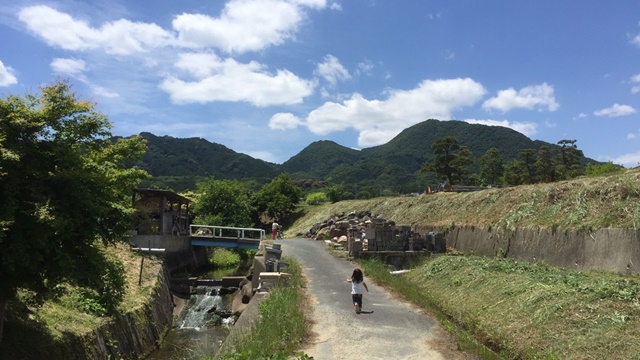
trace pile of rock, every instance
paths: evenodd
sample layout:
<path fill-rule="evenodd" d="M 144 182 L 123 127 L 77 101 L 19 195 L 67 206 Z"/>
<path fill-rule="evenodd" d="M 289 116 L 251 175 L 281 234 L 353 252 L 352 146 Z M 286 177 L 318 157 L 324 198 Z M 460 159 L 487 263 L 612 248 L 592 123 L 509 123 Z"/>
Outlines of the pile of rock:
<path fill-rule="evenodd" d="M 369 211 L 363 211 L 357 212 L 353 211 L 347 214 L 343 212 L 335 214 L 326 220 L 320 223 L 314 224 L 312 228 L 307 232 L 306 237 L 317 240 L 331 241 L 334 245 L 346 247 L 350 233 L 354 236 L 356 242 L 361 241 L 364 249 L 366 250 L 368 242 L 366 237 L 367 229 L 374 224 L 378 226 L 394 226 L 395 222 L 391 221 L 387 221 L 380 215 L 374 215 Z"/>

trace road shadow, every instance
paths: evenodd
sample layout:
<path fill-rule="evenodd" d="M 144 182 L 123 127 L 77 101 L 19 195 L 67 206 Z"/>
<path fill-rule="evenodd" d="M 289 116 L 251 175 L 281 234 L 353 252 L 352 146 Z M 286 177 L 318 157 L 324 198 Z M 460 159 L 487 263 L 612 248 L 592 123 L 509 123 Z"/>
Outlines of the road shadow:
<path fill-rule="evenodd" d="M 360 314 L 371 314 L 375 311 L 371 310 L 373 311 L 360 311 L 359 315 Z"/>

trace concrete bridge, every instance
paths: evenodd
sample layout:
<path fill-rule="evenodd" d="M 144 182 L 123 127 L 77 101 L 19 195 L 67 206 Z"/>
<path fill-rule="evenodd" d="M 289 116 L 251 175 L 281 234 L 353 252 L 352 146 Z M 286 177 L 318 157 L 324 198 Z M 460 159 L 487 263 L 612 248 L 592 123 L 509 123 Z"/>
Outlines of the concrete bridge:
<path fill-rule="evenodd" d="M 258 249 L 260 245 L 261 241 L 265 239 L 265 230 L 254 228 L 245 228 L 221 226 L 197 225 L 190 225 L 189 235 L 192 246 L 219 247 L 229 248 L 250 249 Z"/>

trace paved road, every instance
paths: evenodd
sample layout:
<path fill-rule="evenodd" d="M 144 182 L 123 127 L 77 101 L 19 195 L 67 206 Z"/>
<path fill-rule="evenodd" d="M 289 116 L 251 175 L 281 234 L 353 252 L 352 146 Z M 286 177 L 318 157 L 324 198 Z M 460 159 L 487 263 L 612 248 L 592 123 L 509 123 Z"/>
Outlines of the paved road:
<path fill-rule="evenodd" d="M 351 274 L 355 266 L 349 261 L 331 256 L 327 251 L 323 242 L 303 239 L 279 240 L 282 245 L 283 255 L 295 257 L 301 261 L 303 270 L 309 281 L 308 290 L 313 299 L 312 310 L 313 322 L 312 331 L 314 335 L 309 343 L 301 350 L 318 360 L 345 359 L 478 359 L 474 356 L 458 351 L 454 339 L 444 331 L 434 317 L 409 303 L 394 297 L 390 292 L 374 283 L 364 275 L 370 291 L 363 296 L 363 310 L 371 313 L 356 314 L 351 301 L 351 285 L 345 281 Z"/>

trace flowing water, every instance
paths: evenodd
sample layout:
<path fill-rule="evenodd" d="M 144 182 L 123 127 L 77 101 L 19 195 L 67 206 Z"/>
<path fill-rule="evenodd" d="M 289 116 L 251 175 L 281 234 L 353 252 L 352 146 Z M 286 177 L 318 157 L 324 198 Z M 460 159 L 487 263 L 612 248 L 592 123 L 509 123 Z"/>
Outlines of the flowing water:
<path fill-rule="evenodd" d="M 149 355 L 146 359 L 157 360 L 182 360 L 201 359 L 206 356 L 213 356 L 226 337 L 236 318 L 230 315 L 234 294 L 219 295 L 220 287 L 198 286 L 188 300 L 171 330 L 162 342 L 162 347 Z M 244 262 L 239 268 L 204 272 L 200 274 L 200 278 L 211 279 L 219 279 L 225 276 L 243 275 L 247 273 L 249 264 Z"/>
<path fill-rule="evenodd" d="M 198 287 L 195 294 L 191 295 L 189 300 L 178 318 L 174 327 L 163 341 L 162 347 L 151 354 L 147 359 L 161 360 L 172 359 L 201 359 L 205 356 L 212 356 L 224 340 L 233 324 L 234 318 L 230 313 L 233 295 L 218 295 L 218 287 Z"/>

